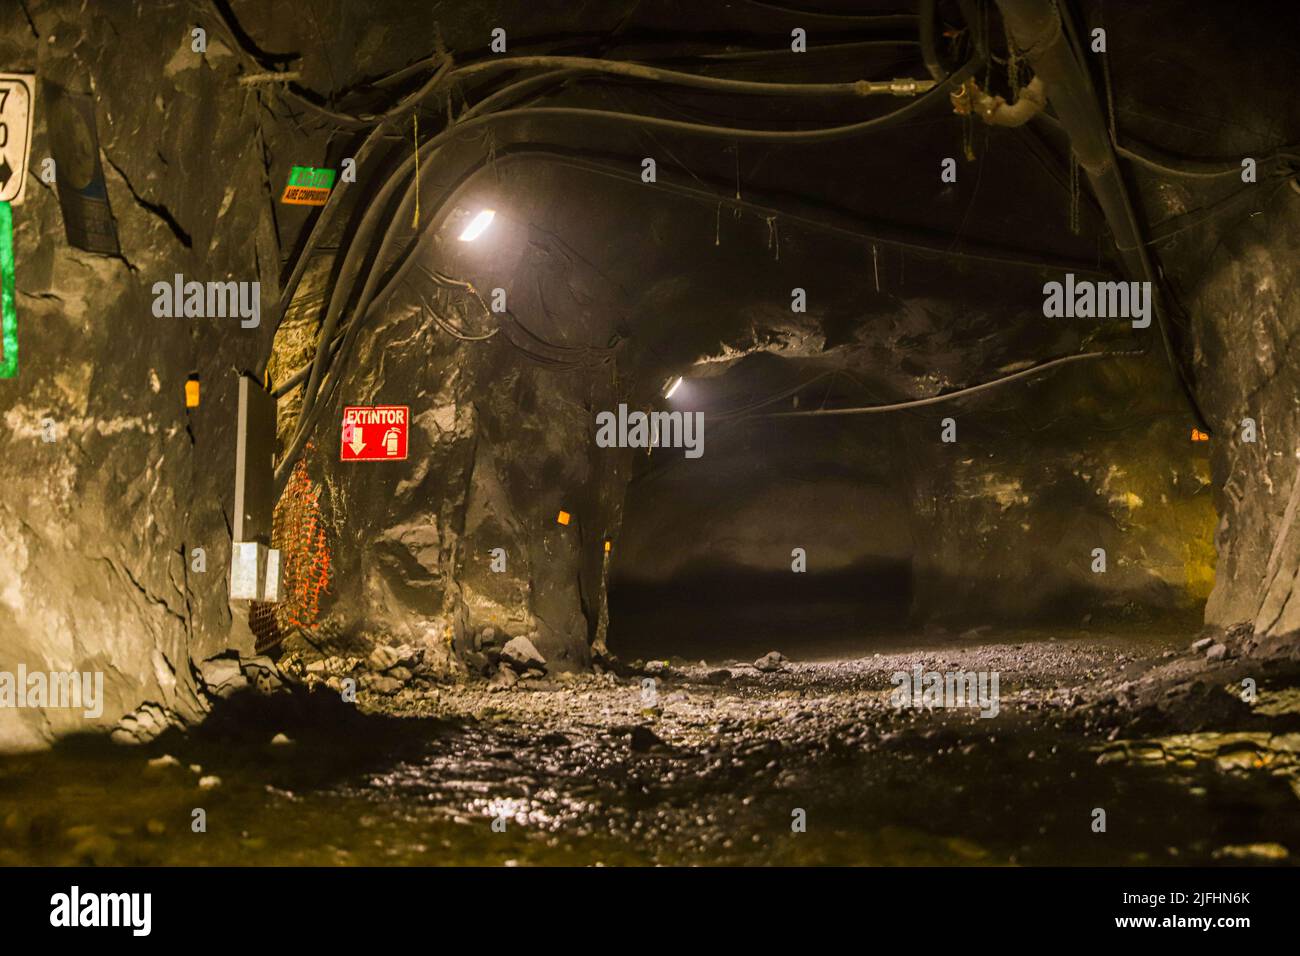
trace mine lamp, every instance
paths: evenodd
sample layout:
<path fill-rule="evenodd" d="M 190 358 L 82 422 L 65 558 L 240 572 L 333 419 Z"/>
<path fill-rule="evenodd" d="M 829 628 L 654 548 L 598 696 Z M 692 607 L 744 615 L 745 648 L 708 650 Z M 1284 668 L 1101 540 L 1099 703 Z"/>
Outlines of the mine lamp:
<path fill-rule="evenodd" d="M 491 209 L 485 209 L 478 212 L 466 226 L 459 236 L 459 240 L 463 242 L 472 242 L 481 236 L 491 224 L 495 216 L 495 211 Z"/>
<path fill-rule="evenodd" d="M 666 387 L 664 394 L 664 399 L 670 399 L 675 392 L 683 382 L 683 376 L 679 376 Z"/>

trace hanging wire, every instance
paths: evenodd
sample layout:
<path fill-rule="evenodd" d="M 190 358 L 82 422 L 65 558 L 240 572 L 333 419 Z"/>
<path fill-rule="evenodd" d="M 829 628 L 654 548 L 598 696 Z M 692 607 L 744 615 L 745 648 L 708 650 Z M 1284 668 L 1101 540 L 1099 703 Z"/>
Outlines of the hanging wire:
<path fill-rule="evenodd" d="M 1072 149 L 1070 153 L 1069 180 L 1070 197 L 1069 202 L 1069 229 L 1073 235 L 1080 235 L 1080 187 L 1079 164 L 1077 156 Z"/>

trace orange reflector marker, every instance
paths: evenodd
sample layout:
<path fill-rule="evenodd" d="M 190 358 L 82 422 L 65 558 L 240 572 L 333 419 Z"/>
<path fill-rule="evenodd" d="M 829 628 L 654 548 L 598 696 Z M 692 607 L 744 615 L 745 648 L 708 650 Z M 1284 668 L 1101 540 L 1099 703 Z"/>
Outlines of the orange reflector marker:
<path fill-rule="evenodd" d="M 1191 432 L 1191 441 L 1196 442 L 1208 442 L 1210 437 L 1207 433 L 1195 428 L 1193 428 Z"/>
<path fill-rule="evenodd" d="M 187 408 L 195 408 L 199 406 L 200 402 L 200 385 L 198 375 L 190 375 L 185 384 L 185 403 Z"/>
<path fill-rule="evenodd" d="M 607 555 L 611 552 L 612 544 L 611 540 L 607 539 L 604 542 L 604 551 Z"/>
<path fill-rule="evenodd" d="M 566 511 L 560 510 L 557 517 L 557 522 L 562 525 L 568 525 L 570 521 L 571 515 Z"/>

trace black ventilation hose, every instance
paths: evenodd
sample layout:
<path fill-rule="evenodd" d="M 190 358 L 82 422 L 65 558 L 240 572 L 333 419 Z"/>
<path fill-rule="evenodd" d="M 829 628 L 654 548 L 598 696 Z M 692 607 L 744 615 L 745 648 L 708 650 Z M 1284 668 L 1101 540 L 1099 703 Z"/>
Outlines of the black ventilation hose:
<path fill-rule="evenodd" d="M 921 0 L 919 12 L 919 33 L 922 56 L 927 70 L 936 81 L 941 82 L 947 79 L 949 74 L 939 58 L 936 41 L 937 0 Z"/>
<path fill-rule="evenodd" d="M 1170 332 L 1163 284 L 1155 268 L 1118 167 L 1108 129 L 1089 76 L 1067 33 L 1074 34 L 1067 7 L 1063 3 L 1059 11 L 1050 0 L 998 0 L 999 8 L 1012 37 L 1046 87 L 1048 99 L 1069 138 L 1071 149 L 1084 171 L 1111 230 L 1117 251 L 1128 275 L 1151 283 L 1156 326 L 1168 362 L 1176 378 L 1198 429 L 1213 434 L 1195 394 L 1190 370 L 1185 367 Z"/>
<path fill-rule="evenodd" d="M 921 0 L 919 12 L 919 39 L 923 60 L 927 70 L 936 81 L 942 82 L 948 79 L 950 71 L 944 64 L 939 51 L 937 38 L 940 22 L 937 12 L 938 0 Z M 974 61 L 981 64 L 987 61 L 987 48 L 986 39 L 980 29 L 980 9 L 977 0 L 959 0 L 959 6 L 968 30 Z"/>

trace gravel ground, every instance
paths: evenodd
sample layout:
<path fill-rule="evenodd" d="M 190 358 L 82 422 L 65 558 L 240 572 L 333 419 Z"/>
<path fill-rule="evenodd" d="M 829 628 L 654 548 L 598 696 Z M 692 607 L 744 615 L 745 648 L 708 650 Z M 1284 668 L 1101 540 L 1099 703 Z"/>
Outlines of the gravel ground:
<path fill-rule="evenodd" d="M 172 864 L 547 864 L 924 865 L 1293 863 L 1300 853 L 1300 667 L 1293 652 L 1261 657 L 1238 639 L 1191 649 L 1186 635 L 1019 631 L 933 639 L 913 651 L 889 650 L 850 660 L 606 662 L 599 673 L 546 676 L 458 682 L 433 681 L 400 650 L 384 650 L 376 668 L 357 661 L 287 661 L 284 674 L 304 682 L 290 692 L 238 694 L 188 733 L 169 732 L 140 747 L 97 746 L 0 761 L 0 862 Z M 894 673 L 998 672 L 997 716 L 982 717 L 977 707 L 896 707 Z M 342 668 L 360 679 L 356 706 L 332 689 Z M 195 806 L 205 808 L 209 828 L 196 836 L 189 823 Z M 1246 679 L 1256 682 L 1254 700 L 1241 699 Z"/>

